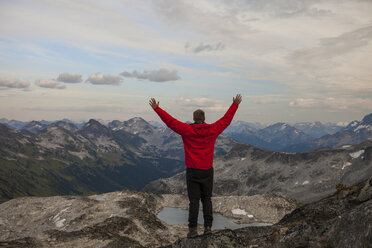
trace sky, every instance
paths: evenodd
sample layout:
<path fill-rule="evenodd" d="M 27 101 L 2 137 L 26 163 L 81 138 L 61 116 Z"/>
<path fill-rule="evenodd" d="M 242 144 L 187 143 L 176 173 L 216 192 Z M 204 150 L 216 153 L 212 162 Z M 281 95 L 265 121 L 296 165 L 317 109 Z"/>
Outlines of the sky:
<path fill-rule="evenodd" d="M 148 120 L 161 121 L 149 105 L 149 98 L 154 97 L 163 109 L 181 121 L 192 121 L 192 111 L 200 108 L 206 111 L 206 123 L 217 121 L 225 112 L 238 92 L 244 97 L 233 120 L 264 123 L 287 122 L 346 122 L 361 119 L 372 110 L 372 0 L 280 0 L 213 0 L 183 1 L 179 0 L 127 1 L 94 1 L 0 0 L 0 118 L 23 120 L 56 120 L 66 118 L 77 121 L 96 119 L 123 121 L 138 116 Z"/>

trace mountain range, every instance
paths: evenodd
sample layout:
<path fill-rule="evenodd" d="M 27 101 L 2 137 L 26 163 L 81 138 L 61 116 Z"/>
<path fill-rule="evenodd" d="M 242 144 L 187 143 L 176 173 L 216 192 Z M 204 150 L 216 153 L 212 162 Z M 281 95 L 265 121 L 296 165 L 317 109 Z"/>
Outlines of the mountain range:
<path fill-rule="evenodd" d="M 372 139 L 372 113 L 364 117 L 362 121 L 355 120 L 346 125 L 343 123 L 333 123 L 329 122 L 325 123 L 317 122 L 301 122 L 290 124 L 281 122 L 266 126 L 256 122 L 233 121 L 223 134 L 235 140 L 235 141 L 252 145 L 256 147 L 263 148 L 275 151 L 296 152 L 305 152 L 324 147 L 336 147 L 344 145 L 351 145 L 360 143 L 364 141 Z M 1 118 L 0 122 L 7 126 L 20 131 L 26 134 L 37 134 L 48 125 L 60 123 L 60 124 L 67 123 L 71 126 L 63 128 L 70 129 L 81 128 L 84 123 L 76 123 L 67 119 L 60 121 L 41 121 L 23 122 Z M 103 125 L 111 129 L 117 130 L 121 128 L 125 130 L 132 130 L 133 134 L 143 135 L 144 133 L 149 132 L 151 128 L 146 126 L 137 126 L 136 130 L 130 127 L 131 122 L 141 117 L 136 117 L 123 122 L 117 120 L 111 121 L 98 121 Z M 171 132 L 164 124 L 154 121 L 144 121 L 148 124 L 164 132 Z"/>
<path fill-rule="evenodd" d="M 372 140 L 372 114 L 368 114 L 360 121 L 356 120 L 350 123 L 343 129 L 333 134 L 329 134 L 313 140 L 289 146 L 282 150 L 290 152 L 298 152 L 309 151 L 323 147 L 329 147 L 333 148 L 335 147 L 339 147 L 343 145 L 351 145 L 358 144 L 364 141 L 368 140 Z"/>
<path fill-rule="evenodd" d="M 42 196 L 53 195 L 100 193 L 123 189 L 140 189 L 151 181 L 159 178 L 171 176 L 185 169 L 182 141 L 180 137 L 167 129 L 154 127 L 141 118 L 134 118 L 124 122 L 114 121 L 105 126 L 93 119 L 89 120 L 81 129 L 68 122 L 60 121 L 49 124 L 50 125 L 32 121 L 19 130 L 14 130 L 0 123 L 0 202 L 19 196 L 34 195 Z M 216 156 L 225 154 L 237 143 L 232 139 L 221 135 L 216 143 Z"/>
<path fill-rule="evenodd" d="M 19 129 L 10 129 L 9 125 L 15 121 L 8 121 L 6 125 L 0 124 L 0 179 L 1 201 L 24 195 L 86 194 L 93 193 L 100 193 L 127 188 L 140 190 L 151 181 L 172 176 L 184 170 L 184 151 L 181 137 L 163 125 L 151 124 L 138 116 L 123 122 L 116 120 L 108 122 L 104 125 L 99 121 L 92 119 L 87 122 L 81 127 L 70 121 L 40 122 L 34 121 L 26 123 Z M 232 148 L 236 146 L 233 151 L 237 149 L 250 149 L 268 156 L 275 154 L 292 159 L 292 155 L 284 153 L 275 153 L 260 146 L 265 146 L 272 150 L 280 149 L 286 151 L 290 150 L 299 151 L 313 150 L 322 147 L 341 147 L 355 149 L 352 145 L 372 138 L 372 114 L 365 116 L 362 121 L 353 121 L 345 128 L 333 134 L 329 134 L 317 139 L 311 139 L 310 135 L 286 123 L 278 123 L 264 127 L 257 123 L 233 122 L 217 140 L 215 150 L 216 162 L 216 168 L 218 168 L 218 157 L 227 156 Z M 315 151 L 311 153 L 298 154 L 293 157 L 301 163 L 310 163 L 323 151 Z M 258 190 L 257 192 L 269 192 L 276 187 L 277 180 L 286 180 L 277 177 L 270 186 L 262 187 L 267 191 Z M 254 146 L 239 144 L 247 136 L 255 138 Z M 227 179 L 220 185 L 228 189 L 237 183 L 231 179 Z M 342 178 L 332 176 L 329 187 Z M 241 191 L 252 195 L 257 189 L 253 188 Z M 323 126 L 302 123 L 303 130 L 312 126 Z M 353 162 L 346 160 L 344 155 L 340 160 L 339 164 Z M 286 165 L 283 160 L 281 171 L 288 173 Z M 260 160 L 273 167 L 275 163 L 267 163 L 267 157 Z M 325 175 L 331 175 L 334 171 L 324 171 Z M 325 160 L 335 160 L 327 154 Z M 262 180 L 271 177 L 264 173 Z M 253 171 L 259 170 L 257 164 Z M 299 179 L 306 178 L 300 175 Z M 330 130 L 332 125 L 328 124 Z"/>

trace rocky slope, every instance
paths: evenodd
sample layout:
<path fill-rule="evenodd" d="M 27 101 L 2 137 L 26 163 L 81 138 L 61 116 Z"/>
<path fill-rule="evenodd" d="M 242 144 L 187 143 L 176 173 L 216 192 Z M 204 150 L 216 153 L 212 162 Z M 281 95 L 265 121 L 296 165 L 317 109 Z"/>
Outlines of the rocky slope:
<path fill-rule="evenodd" d="M 174 207 L 187 208 L 188 201 L 185 195 L 160 195 L 126 190 L 98 195 L 84 196 L 27 197 L 18 198 L 0 204 L 0 247 L 144 247 L 155 247 L 169 245 L 181 237 L 185 237 L 188 229 L 186 224 L 172 225 L 165 223 L 156 217 L 157 213 L 164 207 Z M 242 223 L 251 223 L 253 218 L 249 218 L 240 214 L 233 214 L 232 210 L 238 208 L 254 215 L 254 221 L 275 223 L 297 206 L 295 202 L 276 196 L 231 196 L 212 198 L 218 212 L 226 216 L 234 218 Z M 199 226 L 199 233 L 203 227 Z"/>
<path fill-rule="evenodd" d="M 215 171 L 214 180 L 214 194 L 219 195 L 248 195 L 273 193 L 298 200 L 305 203 L 317 200 L 335 191 L 335 186 L 339 183 L 350 185 L 372 176 L 372 142 L 368 141 L 361 144 L 353 146 L 348 146 L 332 149 L 322 149 L 311 152 L 303 153 L 296 153 L 274 152 L 267 150 L 253 147 L 249 145 L 241 144 L 235 146 L 228 154 L 221 158 L 215 159 L 214 164 Z M 186 192 L 185 177 L 185 173 L 183 172 L 172 177 L 157 180 L 147 185 L 143 190 L 159 193 L 179 193 Z"/>
<path fill-rule="evenodd" d="M 250 227 L 234 230 L 227 230 L 215 232 L 207 236 L 199 236 L 193 239 L 184 238 L 167 247 L 178 248 L 189 248 L 197 247 L 201 248 L 214 247 L 264 247 L 276 248 L 293 247 L 371 247 L 372 241 L 372 178 L 367 181 L 348 187 L 340 187 L 336 193 L 319 201 L 299 207 L 294 211 L 286 216 L 278 223 L 272 226 L 266 227 Z"/>
<path fill-rule="evenodd" d="M 98 123 L 92 121 L 87 123 L 88 127 L 84 127 L 77 132 L 72 132 L 54 124 L 46 127 L 37 135 L 25 135 L 0 124 L 0 202 L 16 197 L 29 195 L 43 196 L 73 194 L 87 194 L 108 192 L 125 188 L 140 189 L 147 183 L 160 177 L 170 176 L 184 169 L 184 165 L 181 160 L 161 157 L 154 155 L 147 158 L 138 147 L 146 141 L 136 136 L 121 130 L 114 132 L 104 128 Z"/>
<path fill-rule="evenodd" d="M 141 118 L 136 117 L 125 122 L 114 121 L 106 127 L 93 118 L 80 129 L 70 122 L 59 121 L 48 125 L 37 122 L 30 122 L 25 128 L 20 131 L 10 129 L 0 123 L 0 202 L 14 197 L 31 195 L 40 196 L 101 193 L 128 188 L 139 190 L 148 183 L 159 178 L 171 176 L 185 169 L 183 145 L 180 137 L 167 128 L 155 128 Z M 216 154 L 226 154 L 236 142 L 230 138 L 222 136 L 216 142 Z"/>

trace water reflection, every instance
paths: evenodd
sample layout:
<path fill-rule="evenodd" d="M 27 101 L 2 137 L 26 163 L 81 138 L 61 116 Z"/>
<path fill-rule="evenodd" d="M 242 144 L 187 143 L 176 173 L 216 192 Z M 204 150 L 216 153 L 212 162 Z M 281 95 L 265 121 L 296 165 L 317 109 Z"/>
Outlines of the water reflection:
<path fill-rule="evenodd" d="M 158 213 L 157 217 L 162 220 L 169 224 L 188 224 L 188 210 L 184 210 L 179 208 L 165 207 Z M 266 226 L 272 224 L 264 223 L 239 224 L 233 222 L 232 220 L 225 217 L 218 213 L 214 213 L 213 216 L 214 219 L 213 222 L 212 230 L 221 229 L 235 229 L 250 226 Z M 199 225 L 204 223 L 203 218 L 203 213 L 199 210 L 198 221 Z"/>

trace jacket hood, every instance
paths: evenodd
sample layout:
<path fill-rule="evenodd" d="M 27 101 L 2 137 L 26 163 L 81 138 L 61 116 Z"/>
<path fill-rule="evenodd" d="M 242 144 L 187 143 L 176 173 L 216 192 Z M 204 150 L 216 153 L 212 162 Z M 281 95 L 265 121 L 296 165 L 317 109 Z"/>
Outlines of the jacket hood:
<path fill-rule="evenodd" d="M 192 127 L 195 133 L 201 136 L 208 136 L 212 133 L 211 132 L 210 124 L 205 123 L 195 124 L 194 123 L 189 125 L 193 126 Z"/>

